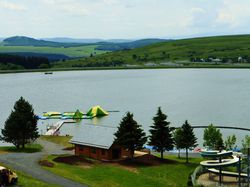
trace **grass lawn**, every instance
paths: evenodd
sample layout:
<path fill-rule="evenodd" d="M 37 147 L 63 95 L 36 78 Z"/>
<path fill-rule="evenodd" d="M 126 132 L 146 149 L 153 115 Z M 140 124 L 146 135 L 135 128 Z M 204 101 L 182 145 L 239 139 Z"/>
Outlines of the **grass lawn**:
<path fill-rule="evenodd" d="M 191 158 L 189 164 L 185 164 L 185 159 L 177 159 L 175 156 L 167 157 L 168 160 L 172 161 L 172 162 L 164 164 L 157 166 L 135 166 L 129 169 L 116 164 L 109 164 L 100 162 L 96 162 L 89 167 L 85 167 L 81 165 L 70 165 L 62 163 L 54 162 L 53 160 L 57 156 L 49 156 L 47 159 L 55 164 L 53 168 L 43 167 L 46 169 L 57 174 L 81 183 L 86 184 L 90 186 L 103 187 L 107 186 L 110 187 L 122 186 L 125 187 L 136 186 L 140 187 L 151 186 L 187 186 L 188 176 L 198 165 L 202 158 Z"/>
<path fill-rule="evenodd" d="M 44 135 L 39 137 L 43 140 L 44 140 L 58 144 L 62 145 L 63 146 L 68 148 L 69 147 L 73 147 L 73 145 L 69 143 L 69 140 L 73 137 L 71 136 L 46 136 Z"/>
<path fill-rule="evenodd" d="M 52 185 L 38 180 L 28 175 L 21 172 L 16 172 L 18 176 L 18 183 L 16 183 L 20 186 L 25 187 L 48 187 L 48 186 L 52 187 L 56 187 L 56 185 Z"/>
<path fill-rule="evenodd" d="M 15 146 L 4 146 L 0 147 L 0 153 L 18 152 L 30 153 L 39 152 L 44 148 L 41 145 L 37 144 L 26 144 L 25 148 L 24 149 L 22 148 L 18 149 L 17 150 Z"/>

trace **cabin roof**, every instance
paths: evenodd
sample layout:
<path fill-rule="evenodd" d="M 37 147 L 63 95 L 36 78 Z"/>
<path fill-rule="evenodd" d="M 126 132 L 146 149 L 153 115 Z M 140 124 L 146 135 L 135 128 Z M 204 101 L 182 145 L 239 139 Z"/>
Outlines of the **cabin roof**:
<path fill-rule="evenodd" d="M 113 144 L 114 140 L 114 134 L 117 130 L 117 128 L 115 127 L 104 126 L 90 125 L 84 124 L 73 137 L 70 141 L 70 143 L 74 144 L 87 146 L 105 149 L 109 149 Z"/>

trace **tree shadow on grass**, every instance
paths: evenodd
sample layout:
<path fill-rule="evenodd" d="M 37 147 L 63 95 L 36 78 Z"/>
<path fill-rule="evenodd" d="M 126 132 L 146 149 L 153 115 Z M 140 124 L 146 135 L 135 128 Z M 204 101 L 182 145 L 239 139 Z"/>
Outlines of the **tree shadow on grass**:
<path fill-rule="evenodd" d="M 6 146 L 0 147 L 0 152 L 7 153 L 32 153 L 39 152 L 44 148 L 41 145 L 37 144 L 28 144 L 24 147 L 26 148 L 20 148 L 18 149 L 14 146 Z"/>
<path fill-rule="evenodd" d="M 130 158 L 117 162 L 121 165 L 135 167 L 144 167 L 159 166 L 165 164 L 175 164 L 179 163 L 178 161 L 167 159 L 166 158 L 162 159 L 156 156 L 149 154 L 147 154 L 145 155 L 133 158 Z"/>

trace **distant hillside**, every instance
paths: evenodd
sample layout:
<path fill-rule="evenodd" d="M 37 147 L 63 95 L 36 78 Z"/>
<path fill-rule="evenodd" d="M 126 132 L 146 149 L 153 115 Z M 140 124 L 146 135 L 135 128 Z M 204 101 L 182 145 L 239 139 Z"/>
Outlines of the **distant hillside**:
<path fill-rule="evenodd" d="M 57 37 L 55 38 L 42 38 L 42 40 L 55 42 L 64 43 L 74 43 L 91 44 L 101 42 L 116 43 L 120 43 L 131 42 L 135 40 L 119 39 L 108 39 L 108 40 L 92 38 L 93 39 L 83 39 L 69 38 L 61 37 Z"/>
<path fill-rule="evenodd" d="M 42 57 L 47 58 L 50 62 L 64 60 L 69 59 L 73 59 L 65 55 L 59 54 L 54 54 L 44 53 L 40 53 L 24 52 L 10 52 L 8 53 L 0 53 L 0 55 L 3 54 L 9 55 L 13 55 L 25 57 Z"/>
<path fill-rule="evenodd" d="M 142 47 L 156 43 L 167 41 L 169 41 L 170 40 L 160 39 L 141 39 L 143 40 L 138 40 L 130 42 L 117 43 L 113 43 L 103 42 L 98 44 L 100 44 L 96 49 L 100 50 L 113 51 L 125 50 L 132 49 L 140 47 Z"/>
<path fill-rule="evenodd" d="M 129 40 L 116 39 L 118 40 L 106 40 L 110 42 L 103 42 L 102 40 L 96 39 L 82 40 L 66 38 L 57 38 L 51 39 L 55 41 L 38 40 L 33 38 L 22 36 L 14 36 L 16 37 L 12 37 L 5 39 L 4 39 L 2 44 L 5 46 L 24 46 L 45 47 L 75 47 L 92 45 L 96 45 L 96 50 L 107 51 L 116 51 L 121 50 L 132 49 L 164 41 L 166 41 L 167 40 L 159 39 L 146 39 L 129 42 L 123 42 Z M 100 42 L 95 42 L 97 41 L 102 41 Z M 79 43 L 82 42 L 84 43 Z"/>
<path fill-rule="evenodd" d="M 165 42 L 158 43 L 139 48 L 137 48 L 130 50 L 119 51 L 100 55 L 89 58 L 83 58 L 76 61 L 74 60 L 70 60 L 63 63 L 58 63 L 58 67 L 74 67 L 97 66 L 101 66 L 128 65 L 126 64 L 135 65 L 168 63 L 196 61 L 200 62 L 204 61 L 209 62 L 215 60 L 220 63 L 227 63 L 238 62 L 240 56 L 241 62 L 250 63 L 250 35 L 236 35 L 234 36 L 222 36 L 210 37 L 187 39 L 177 40 Z"/>
<path fill-rule="evenodd" d="M 79 46 L 79 45 L 83 46 L 83 44 L 65 43 L 54 42 L 42 40 L 38 40 L 33 38 L 22 36 L 16 36 L 8 38 L 7 38 L 3 40 L 4 47 L 5 46 L 35 46 L 42 47 L 40 46 L 55 47 L 68 47 Z"/>
<path fill-rule="evenodd" d="M 61 37 L 58 37 L 54 38 L 42 38 L 42 40 L 54 42 L 63 43 L 80 43 L 84 44 L 88 43 L 86 44 L 101 42 L 104 40 L 100 39 L 94 39 L 96 38 L 90 39 L 79 39 L 71 38 Z"/>

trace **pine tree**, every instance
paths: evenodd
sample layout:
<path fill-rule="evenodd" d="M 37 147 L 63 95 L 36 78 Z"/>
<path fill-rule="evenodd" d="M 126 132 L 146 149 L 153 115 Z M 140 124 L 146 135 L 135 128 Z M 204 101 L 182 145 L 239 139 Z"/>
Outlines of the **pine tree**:
<path fill-rule="evenodd" d="M 153 126 L 152 124 L 150 131 L 149 129 L 150 134 L 149 139 L 149 145 L 155 146 L 157 151 L 161 153 L 161 159 L 163 159 L 163 153 L 165 150 L 169 150 L 173 149 L 173 145 L 174 143 L 170 127 L 169 128 L 170 122 L 166 121 L 167 117 L 166 115 L 162 113 L 161 108 L 159 107 L 156 115 L 153 119 Z"/>
<path fill-rule="evenodd" d="M 184 124 L 182 126 L 182 134 L 183 134 L 181 143 L 181 147 L 186 149 L 186 163 L 188 163 L 188 149 L 193 148 L 197 146 L 197 139 L 194 134 L 193 129 L 190 124 L 189 124 L 187 120 L 186 120 Z"/>
<path fill-rule="evenodd" d="M 134 151 L 138 149 L 141 149 L 146 142 L 147 140 L 146 134 L 145 133 L 141 127 L 133 118 L 133 113 L 132 115 L 129 111 L 121 121 L 117 131 L 114 135 L 115 135 L 115 139 L 114 143 L 128 149 L 131 153 L 132 159 L 134 155 Z"/>
<path fill-rule="evenodd" d="M 182 138 L 183 140 L 182 136 L 183 138 L 183 133 L 182 128 L 177 128 L 174 133 L 174 142 L 175 146 L 178 151 L 178 158 L 180 158 L 180 149 L 185 148 L 183 147 Z"/>
<path fill-rule="evenodd" d="M 23 149 L 28 142 L 29 144 L 32 140 L 33 141 L 39 137 L 38 132 L 37 124 L 37 120 L 34 114 L 34 111 L 31 105 L 21 97 L 15 104 L 14 107 L 14 112 L 13 110 L 5 123 L 4 129 L 2 129 L 2 134 L 0 137 L 1 140 L 10 143 L 12 143 L 19 149 L 21 145 Z"/>

